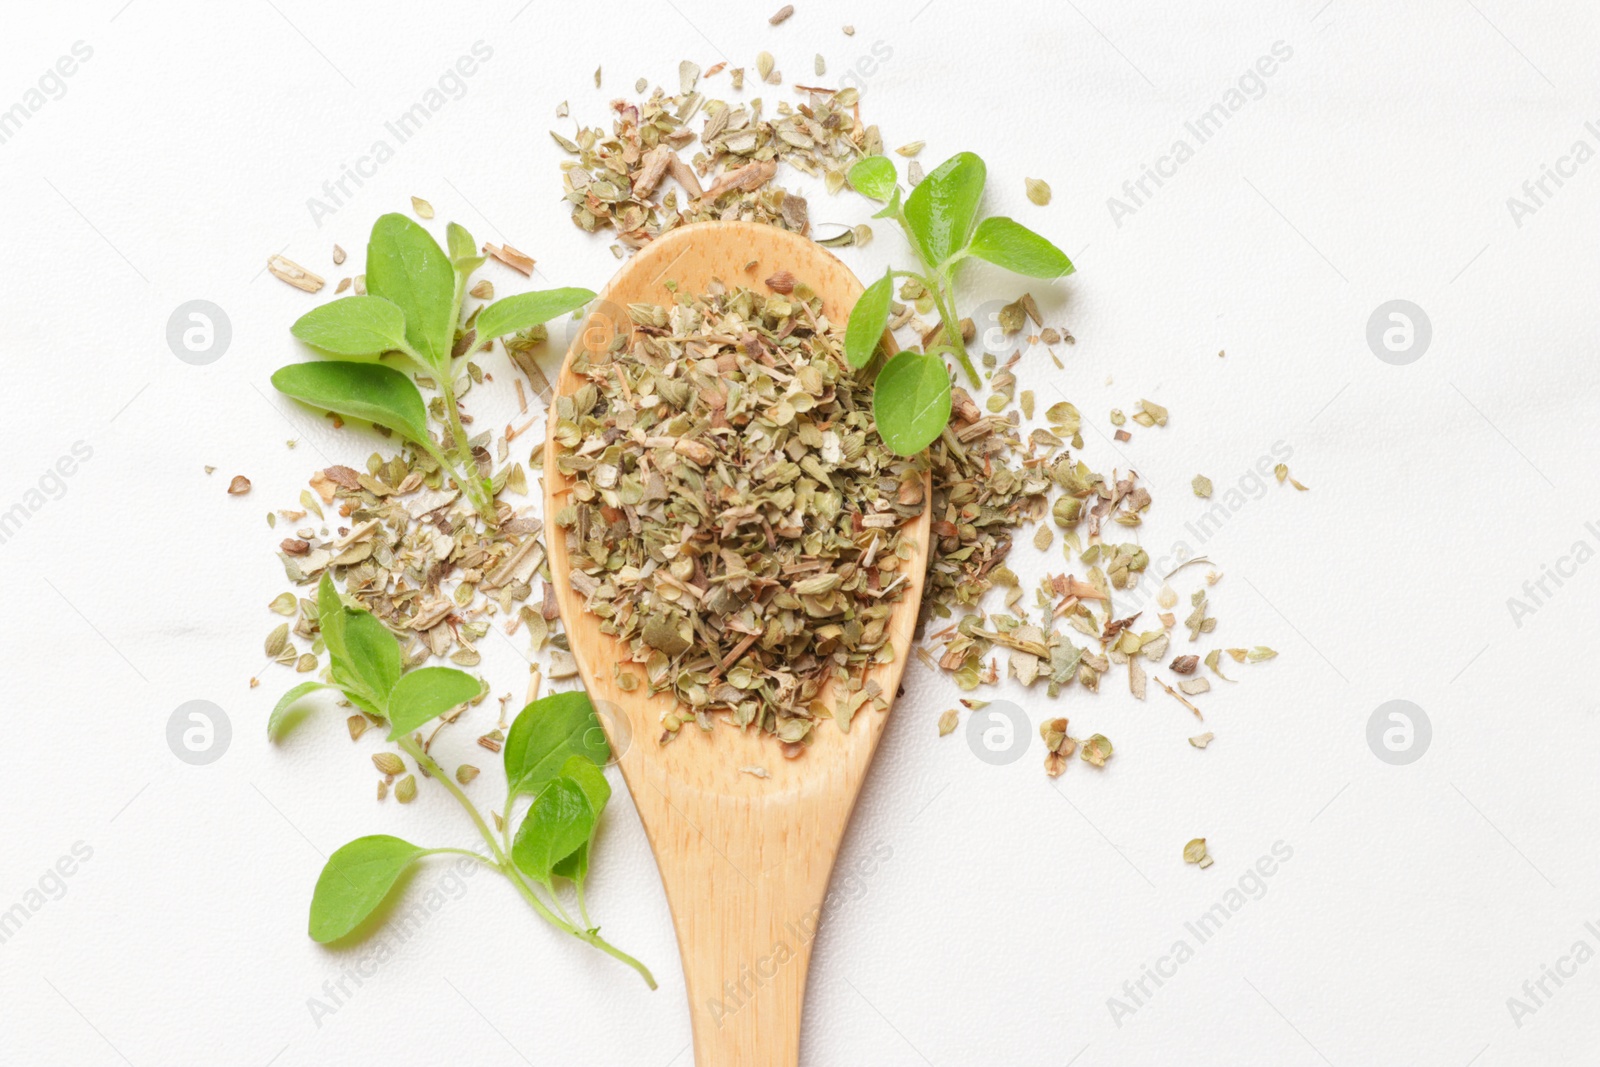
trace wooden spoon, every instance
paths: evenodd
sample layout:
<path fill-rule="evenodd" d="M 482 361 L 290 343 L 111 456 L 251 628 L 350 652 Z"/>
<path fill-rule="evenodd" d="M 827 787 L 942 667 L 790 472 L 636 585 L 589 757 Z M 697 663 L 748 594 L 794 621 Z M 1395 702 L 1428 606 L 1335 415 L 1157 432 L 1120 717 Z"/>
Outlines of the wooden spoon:
<path fill-rule="evenodd" d="M 888 716 L 867 709 L 855 717 L 848 735 L 829 722 L 818 724 L 815 742 L 796 760 L 785 759 L 775 738 L 720 723 L 708 734 L 688 724 L 670 744 L 659 744 L 661 713 L 676 703 L 669 692 L 652 697 L 623 691 L 615 682 L 614 665 L 626 661 L 626 645 L 603 632 L 571 584 L 566 533 L 552 524 L 548 537 L 552 579 L 573 656 L 608 733 L 655 855 L 676 928 L 692 1016 L 697 1067 L 794 1067 L 797 1063 L 806 974 L 825 892 L 847 822 Z M 675 281 L 682 292 L 703 293 L 712 281 L 765 291 L 764 279 L 785 270 L 820 294 L 827 318 L 842 324 L 863 288 L 845 264 L 810 239 L 758 223 L 718 222 L 690 225 L 662 236 L 634 255 L 606 287 L 569 351 L 555 389 L 568 396 L 584 382 L 570 370 L 574 352 L 605 352 L 617 330 L 631 330 L 625 309 L 631 303 L 671 304 L 667 281 Z M 904 564 L 910 580 L 889 621 L 895 659 L 870 673 L 892 699 L 907 661 L 924 582 L 932 506 L 906 531 L 916 553 Z M 571 483 L 557 471 L 553 401 L 543 471 L 547 522 L 565 505 Z M 744 767 L 764 767 L 770 778 L 741 772 Z"/>

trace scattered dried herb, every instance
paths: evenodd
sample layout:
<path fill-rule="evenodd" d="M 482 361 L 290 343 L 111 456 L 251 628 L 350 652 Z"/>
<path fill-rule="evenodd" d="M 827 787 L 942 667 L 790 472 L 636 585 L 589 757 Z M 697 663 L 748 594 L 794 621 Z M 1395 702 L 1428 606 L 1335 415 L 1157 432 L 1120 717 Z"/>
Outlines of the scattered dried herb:
<path fill-rule="evenodd" d="M 565 194 L 575 224 L 590 233 L 608 227 L 616 231 L 621 248 L 637 249 L 661 233 L 688 222 L 733 219 L 760 221 L 803 234 L 811 227 L 807 200 L 774 184 L 780 162 L 822 180 L 830 193 L 844 188 L 847 168 L 857 159 L 883 151 L 877 128 L 860 122 L 857 88 L 796 87 L 804 95 L 802 104 L 779 103 L 773 116 L 764 116 L 761 100 L 739 105 L 705 97 L 688 77 L 680 77 L 680 92 L 671 96 L 659 88 L 643 101 L 614 100 L 611 132 L 598 127 L 580 128 L 572 139 L 552 132 L 553 139 L 573 158 L 563 162 Z M 764 82 L 776 76 L 771 55 L 763 52 L 757 73 Z M 690 159 L 679 155 L 699 142 L 699 148 Z M 743 71 L 734 71 L 734 88 L 738 90 Z M 698 134 L 689 124 L 704 116 Z"/>
<path fill-rule="evenodd" d="M 1080 754 L 1081 758 L 1097 767 L 1104 767 L 1106 762 L 1113 754 L 1112 744 L 1104 735 L 1096 734 L 1082 743 Z"/>
<path fill-rule="evenodd" d="M 319 291 L 325 283 L 323 278 L 281 255 L 276 254 L 268 258 L 267 268 L 274 276 L 294 287 L 312 293 Z"/>

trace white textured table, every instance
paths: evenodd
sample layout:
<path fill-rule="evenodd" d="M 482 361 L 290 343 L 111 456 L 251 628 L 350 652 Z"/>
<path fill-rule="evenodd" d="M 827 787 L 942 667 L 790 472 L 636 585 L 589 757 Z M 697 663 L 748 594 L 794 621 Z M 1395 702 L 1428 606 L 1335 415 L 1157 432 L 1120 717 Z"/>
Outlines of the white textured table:
<path fill-rule="evenodd" d="M 1060 240 L 1080 273 L 1035 295 L 1078 338 L 1061 373 L 1039 352 L 1020 371 L 1044 407 L 1064 394 L 1084 412 L 1090 463 L 1138 467 L 1157 497 L 1140 537 L 1158 563 L 1180 546 L 1216 561 L 1217 642 L 1281 650 L 1206 699 L 1209 751 L 1185 744 L 1197 724 L 1162 692 L 1136 703 L 1114 675 L 1101 695 L 1004 691 L 1032 722 L 1059 713 L 1118 746 L 1104 773 L 1077 762 L 1052 784 L 1037 740 L 1018 762 L 994 766 L 933 727 L 954 686 L 915 664 L 841 858 L 840 903 L 822 926 L 809 991 L 807 1064 L 1591 1064 L 1600 1058 L 1600 853 L 1593 806 L 1600 713 L 1591 672 L 1600 506 L 1594 486 L 1596 227 L 1600 105 L 1592 86 L 1597 13 L 1582 4 L 1221 3 L 804 3 L 782 28 L 746 4 L 589 5 L 419 4 L 99 0 L 11 13 L 0 47 L 0 157 L 9 458 L 0 498 L 6 727 L 0 859 L 0 1060 L 21 1064 L 627 1063 L 687 1065 L 688 1026 L 670 922 L 643 834 L 624 794 L 606 820 L 591 896 L 608 935 L 655 967 L 661 991 L 541 926 L 503 885 L 425 872 L 407 904 L 443 901 L 410 936 L 330 953 L 304 936 L 307 899 L 326 852 L 362 832 L 457 843 L 466 829 L 445 796 L 376 806 L 367 754 L 327 715 L 273 750 L 262 723 L 291 673 L 261 664 L 267 601 L 285 587 L 263 514 L 293 501 L 320 457 L 358 462 L 373 445 L 278 399 L 266 377 L 298 354 L 286 325 L 312 301 L 261 271 L 275 251 L 330 276 L 333 241 L 360 257 L 371 219 L 419 194 L 478 235 L 533 253 L 548 284 L 599 287 L 615 266 L 609 250 L 565 221 L 550 129 L 560 100 L 591 124 L 640 76 L 674 85 L 679 58 L 750 66 L 768 48 L 792 82 L 823 52 L 833 82 L 852 69 L 890 145 L 926 139 L 925 164 L 971 148 L 990 162 L 990 205 Z M 215 302 L 232 326 L 223 358 L 189 366 L 167 348 L 168 316 L 190 299 Z M 168 749 L 168 718 L 190 699 L 224 708 L 233 736 L 216 762 L 192 767 Z M 1409 765 L 1380 761 L 1367 741 L 1374 710 L 1397 698 L 1423 709 L 1432 743 Z M 1399 354 L 1368 346 L 1369 319 L 1394 299 L 1422 310 L 1431 340 Z M 1106 412 L 1147 397 L 1172 409 L 1171 424 L 1112 449 Z M 402 143 L 389 128 L 476 47 L 477 60 Z M 899 237 L 883 228 L 870 248 L 843 253 L 864 277 L 903 257 Z M 521 686 L 516 650 L 491 641 L 484 668 L 499 693 Z M 1020 291 L 1008 277 L 973 270 L 965 309 Z M 508 371 L 472 410 L 500 426 L 515 408 Z M 816 195 L 813 219 L 858 221 L 864 202 Z M 1185 867 L 1179 851 L 1189 837 L 1208 837 L 1216 866 Z M 1025 577 L 1061 563 L 1022 544 L 1013 563 Z M 1254 473 L 1285 455 L 1305 494 Z M 1048 209 L 1024 200 L 1024 175 L 1055 187 Z M 1218 487 L 1209 505 L 1189 492 L 1196 472 Z M 223 492 L 238 472 L 255 482 L 243 499 Z"/>

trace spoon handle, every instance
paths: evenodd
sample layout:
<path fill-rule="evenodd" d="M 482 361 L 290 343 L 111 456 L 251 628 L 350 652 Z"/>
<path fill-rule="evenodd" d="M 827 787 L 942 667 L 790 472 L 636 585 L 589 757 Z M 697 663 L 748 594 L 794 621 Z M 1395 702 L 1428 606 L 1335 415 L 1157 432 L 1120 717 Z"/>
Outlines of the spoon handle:
<path fill-rule="evenodd" d="M 651 783 L 634 794 L 651 837 L 677 933 L 690 1006 L 696 1067 L 797 1067 L 804 992 L 813 941 L 821 921 L 823 901 L 852 797 L 783 794 L 767 797 L 713 795 Z"/>

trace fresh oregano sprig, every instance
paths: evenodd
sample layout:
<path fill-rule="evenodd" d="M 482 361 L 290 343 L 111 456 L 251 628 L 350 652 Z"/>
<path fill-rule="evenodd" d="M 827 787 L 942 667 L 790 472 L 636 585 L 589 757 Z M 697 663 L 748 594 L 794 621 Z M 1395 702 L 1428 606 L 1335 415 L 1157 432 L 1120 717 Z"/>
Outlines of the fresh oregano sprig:
<path fill-rule="evenodd" d="M 434 459 L 488 523 L 496 520 L 491 481 L 480 473 L 458 410 L 458 368 L 497 338 L 536 326 L 581 308 L 595 297 L 588 289 L 570 288 L 518 294 L 481 307 L 463 324 L 462 309 L 470 276 L 484 263 L 468 230 L 452 222 L 447 229 L 448 254 L 421 225 L 399 213 L 380 216 L 373 228 L 367 249 L 366 294 L 341 298 L 306 313 L 290 328 L 296 337 L 327 355 L 352 358 L 283 367 L 271 376 L 275 387 L 293 398 L 339 415 L 368 421 L 399 434 Z M 427 406 L 412 378 L 379 361 L 396 358 L 437 389 L 448 438 L 436 445 L 427 427 Z"/>
<path fill-rule="evenodd" d="M 391 835 L 368 835 L 347 843 L 330 856 L 313 890 L 308 933 L 318 943 L 337 941 L 353 933 L 376 911 L 409 865 L 432 854 L 466 855 L 505 876 L 543 920 L 634 968 L 653 990 L 657 984 L 644 964 L 604 940 L 589 917 L 584 893 L 593 838 L 611 790 L 601 768 L 610 760 L 610 747 L 586 693 L 558 693 L 527 705 L 513 722 L 502 750 L 507 792 L 497 835 L 474 803 L 412 735 L 420 726 L 485 692 L 481 681 L 453 668 L 425 667 L 403 672 L 399 643 L 375 615 L 346 605 L 325 573 L 318 589 L 318 621 L 330 661 L 329 682 L 303 682 L 284 695 L 269 718 L 269 738 L 278 740 L 294 725 L 293 710 L 314 690 L 335 689 L 360 710 L 390 723 L 390 736 L 426 776 L 441 783 L 464 809 L 483 840 L 488 853 L 456 847 L 425 848 Z M 573 887 L 577 918 L 568 911 L 557 890 L 563 881 Z M 523 798 L 532 798 L 513 838 L 511 831 L 516 807 Z"/>
<path fill-rule="evenodd" d="M 951 409 L 951 391 L 944 355 L 953 356 L 976 388 L 983 383 L 966 350 L 956 310 L 955 281 L 959 265 L 968 257 L 981 259 L 1023 275 L 1055 279 L 1075 270 L 1067 256 L 1048 240 L 1011 219 L 999 216 L 978 219 L 978 211 L 986 180 L 986 166 L 977 155 L 965 151 L 942 163 L 902 199 L 895 165 L 885 156 L 869 156 L 856 162 L 847 176 L 852 188 L 886 205 L 873 216 L 898 221 L 920 263 L 921 271 L 889 271 L 866 289 L 852 311 L 846 331 L 846 356 L 853 367 L 866 368 L 874 359 L 889 318 L 895 277 L 919 282 L 932 299 L 942 326 L 936 341 L 923 352 L 900 351 L 880 367 L 874 387 L 874 415 L 881 438 L 898 454 L 911 457 L 936 440 L 948 422 Z"/>

